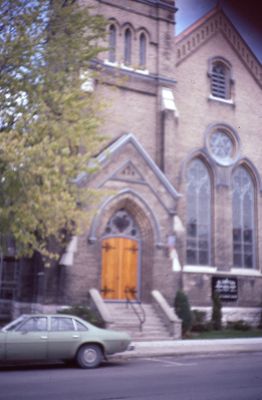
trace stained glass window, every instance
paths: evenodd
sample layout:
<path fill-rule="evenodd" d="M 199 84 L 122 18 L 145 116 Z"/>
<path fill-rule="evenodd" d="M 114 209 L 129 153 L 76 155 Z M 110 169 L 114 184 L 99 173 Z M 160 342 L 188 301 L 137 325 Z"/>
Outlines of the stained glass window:
<path fill-rule="evenodd" d="M 224 165 L 232 164 L 232 160 L 234 155 L 234 145 L 232 140 L 225 132 L 221 131 L 215 131 L 210 137 L 210 142 L 209 144 L 211 153 L 214 158 L 220 163 Z"/>
<path fill-rule="evenodd" d="M 254 185 L 250 175 L 244 167 L 238 167 L 233 176 L 232 184 L 233 232 L 233 262 L 235 267 L 254 268 L 255 262 L 255 233 L 254 210 Z"/>
<path fill-rule="evenodd" d="M 104 234 L 104 236 L 112 236 L 117 235 L 133 237 L 138 239 L 140 235 L 140 232 L 138 227 L 132 216 L 124 209 L 120 209 L 112 216 L 107 225 Z"/>
<path fill-rule="evenodd" d="M 187 173 L 187 186 L 186 190 L 187 210 L 187 222 L 186 226 L 187 230 L 187 239 L 186 248 L 187 264 L 194 265 L 210 265 L 210 257 L 211 213 L 211 187 L 210 176 L 206 167 L 202 161 L 197 158 L 190 163 Z"/>

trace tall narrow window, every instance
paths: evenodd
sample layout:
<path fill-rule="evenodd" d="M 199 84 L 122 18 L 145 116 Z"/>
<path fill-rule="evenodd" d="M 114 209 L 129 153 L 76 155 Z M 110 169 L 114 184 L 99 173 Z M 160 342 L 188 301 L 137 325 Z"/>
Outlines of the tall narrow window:
<path fill-rule="evenodd" d="M 116 62 L 116 29 L 115 25 L 110 25 L 109 30 L 109 61 L 113 63 Z"/>
<path fill-rule="evenodd" d="M 206 167 L 202 161 L 197 158 L 190 163 L 187 173 L 187 187 L 186 191 L 187 209 L 187 222 L 186 226 L 187 230 L 187 241 L 186 245 L 187 263 L 191 265 L 210 265 L 210 251 L 211 229 L 211 187 L 210 176 Z"/>
<path fill-rule="evenodd" d="M 139 40 L 139 66 L 143 68 L 146 66 L 146 35 L 143 33 L 141 33 Z"/>
<path fill-rule="evenodd" d="M 217 61 L 212 64 L 211 74 L 211 92 L 212 96 L 223 99 L 229 99 L 231 98 L 230 87 L 230 71 L 227 65 L 220 61 Z"/>
<path fill-rule="evenodd" d="M 244 167 L 239 167 L 233 175 L 232 186 L 232 197 L 233 219 L 233 261 L 235 267 L 254 268 L 255 264 L 255 233 L 254 210 L 254 185 L 251 177 Z"/>
<path fill-rule="evenodd" d="M 130 29 L 126 29 L 124 37 L 124 64 L 128 66 L 131 65 L 131 55 L 132 45 L 131 47 L 132 39 L 132 35 Z"/>

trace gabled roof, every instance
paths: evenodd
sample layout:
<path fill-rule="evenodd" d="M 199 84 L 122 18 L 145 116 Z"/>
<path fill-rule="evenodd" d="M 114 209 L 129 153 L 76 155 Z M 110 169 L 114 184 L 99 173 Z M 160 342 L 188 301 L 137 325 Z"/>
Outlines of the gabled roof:
<path fill-rule="evenodd" d="M 122 136 L 112 143 L 97 156 L 96 161 L 102 166 L 110 160 L 112 156 L 118 152 L 123 151 L 124 147 L 128 145 L 128 144 L 132 144 L 136 150 L 143 159 L 147 165 L 151 170 L 170 195 L 176 200 L 180 195 L 169 181 L 167 178 L 154 161 L 149 155 L 143 147 L 132 133 L 127 133 Z"/>
<path fill-rule="evenodd" d="M 262 86 L 262 71 L 261 64 L 255 55 L 240 34 L 227 16 L 221 8 L 217 6 L 199 19 L 176 37 L 176 53 L 177 65 L 181 64 L 181 63 L 201 46 L 219 32 L 223 35 L 233 48 L 259 85 Z"/>

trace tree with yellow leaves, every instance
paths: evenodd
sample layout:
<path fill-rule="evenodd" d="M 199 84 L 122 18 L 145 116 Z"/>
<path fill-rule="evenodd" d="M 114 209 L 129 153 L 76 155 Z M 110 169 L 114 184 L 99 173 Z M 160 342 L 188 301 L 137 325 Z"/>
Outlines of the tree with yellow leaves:
<path fill-rule="evenodd" d="M 89 90 L 93 79 L 97 79 L 92 68 L 92 62 L 102 49 L 98 44 L 105 35 L 106 22 L 103 18 L 90 12 L 88 7 L 80 7 L 76 1 L 62 0 L 0 0 L 0 204 L 0 228 L 2 236 L 10 235 L 15 239 L 17 256 L 31 256 L 35 250 L 46 256 L 51 255 L 50 238 L 59 246 L 64 243 L 66 235 L 75 234 L 83 217 L 83 208 L 79 206 L 84 198 L 86 203 L 92 202 L 96 193 L 86 189 L 84 195 L 75 180 L 79 173 L 88 171 L 88 162 L 102 140 L 97 131 L 99 121 L 97 114 L 99 107 L 94 92 Z"/>

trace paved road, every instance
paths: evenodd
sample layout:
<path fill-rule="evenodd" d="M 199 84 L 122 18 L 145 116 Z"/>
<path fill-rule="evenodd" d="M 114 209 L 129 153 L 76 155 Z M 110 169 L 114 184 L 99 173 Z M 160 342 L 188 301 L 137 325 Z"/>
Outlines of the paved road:
<path fill-rule="evenodd" d="M 19 400 L 23 398 L 27 400 L 262 400 L 262 353 L 245 354 L 201 356 L 149 357 L 126 360 L 114 360 L 95 370 L 83 370 L 73 367 L 66 367 L 58 365 L 49 366 L 0 368 L 0 400 Z"/>

